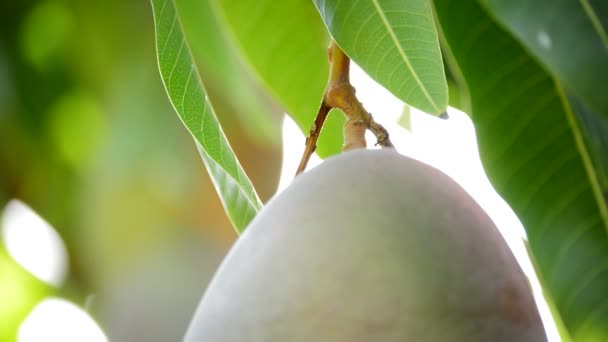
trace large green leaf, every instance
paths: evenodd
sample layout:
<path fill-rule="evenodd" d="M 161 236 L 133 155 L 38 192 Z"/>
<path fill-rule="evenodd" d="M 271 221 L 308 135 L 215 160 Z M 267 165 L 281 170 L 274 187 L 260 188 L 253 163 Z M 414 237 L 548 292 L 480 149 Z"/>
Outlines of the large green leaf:
<path fill-rule="evenodd" d="M 588 342 L 608 340 L 608 210 L 600 184 L 601 175 L 592 161 L 592 156 L 585 143 L 584 132 L 562 85 L 555 79 L 508 33 L 499 27 L 475 0 L 435 0 L 436 12 L 447 44 L 459 70 L 454 74 L 462 76 L 470 94 L 472 115 L 475 126 L 484 167 L 496 189 L 513 208 L 525 226 L 529 242 L 542 284 L 556 307 L 567 331 L 573 340 Z"/>
<path fill-rule="evenodd" d="M 313 0 L 333 37 L 342 49 L 373 78 L 398 97 L 410 105 L 430 113 L 439 114 L 445 111 L 448 103 L 448 91 L 431 6 L 428 0 L 367 0 L 361 1 Z"/>
<path fill-rule="evenodd" d="M 584 142 L 589 152 L 591 162 L 597 174 L 598 182 L 599 186 L 603 193 L 605 201 L 608 201 L 608 123 L 593 113 L 574 95 L 568 93 L 568 98 L 572 106 L 573 110 L 577 115 L 577 118 L 583 134 Z"/>
<path fill-rule="evenodd" d="M 202 158 L 231 221 L 238 231 L 242 231 L 260 209 L 262 205 L 252 185 L 235 156 L 216 118 L 212 108 L 206 99 L 204 88 L 200 80 L 197 69 L 191 57 L 189 47 L 185 40 L 173 0 L 152 0 L 156 33 L 156 46 L 161 76 L 170 99 L 179 116 L 196 141 Z"/>
<path fill-rule="evenodd" d="M 270 0 L 249 1 L 237 0 L 217 0 L 216 4 L 242 51 L 259 77 L 268 87 L 303 131 L 307 134 L 316 116 L 328 77 L 328 69 L 327 49 L 329 42 L 328 34 L 313 5 L 309 0 L 276 1 Z M 319 141 L 318 153 L 323 157 L 341 152 L 342 134 L 340 125 L 330 124 L 323 130 L 323 139 Z M 344 121 L 342 116 L 331 115 L 327 120 Z"/>
<path fill-rule="evenodd" d="M 604 117 L 608 123 L 608 98 L 605 85 L 608 79 L 608 0 L 554 0 L 549 2 L 522 0 L 483 0 L 481 1 L 498 20 L 505 27 L 555 76 L 592 111 Z"/>

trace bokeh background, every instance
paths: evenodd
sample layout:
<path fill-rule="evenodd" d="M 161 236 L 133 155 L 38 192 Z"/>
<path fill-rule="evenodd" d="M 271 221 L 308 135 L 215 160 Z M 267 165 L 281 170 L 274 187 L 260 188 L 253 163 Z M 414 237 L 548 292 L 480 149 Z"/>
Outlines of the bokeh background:
<path fill-rule="evenodd" d="M 191 316 L 210 277 L 236 235 L 225 214 L 192 140 L 169 103 L 160 79 L 155 57 L 153 23 L 150 5 L 145 1 L 93 0 L 0 1 L 0 210 L 4 208 L 6 226 L 7 209 L 18 199 L 51 226 L 60 236 L 67 251 L 67 272 L 57 275 L 53 281 L 39 279 L 20 265 L 7 250 L 7 233 L 0 245 L 0 341 L 13 341 L 24 318 L 47 297 L 67 300 L 92 317 L 111 341 L 176 341 L 181 339 Z M 257 135 L 229 107 L 219 104 L 220 121 L 235 151 L 263 200 L 272 195 L 278 183 L 281 159 L 280 132 Z M 43 251 L 37 243 L 42 237 L 28 233 L 19 241 L 30 251 Z M 42 252 L 37 258 L 47 258 Z"/>

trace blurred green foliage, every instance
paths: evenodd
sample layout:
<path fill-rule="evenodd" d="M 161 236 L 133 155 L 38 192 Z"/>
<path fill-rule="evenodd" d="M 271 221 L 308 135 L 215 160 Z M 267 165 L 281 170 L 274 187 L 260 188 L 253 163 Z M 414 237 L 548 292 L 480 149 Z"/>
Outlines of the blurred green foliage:
<path fill-rule="evenodd" d="M 0 246 L 0 304 L 0 321 L 2 324 L 0 327 L 0 341 L 9 341 L 13 340 L 17 333 L 17 329 L 20 324 L 37 302 L 50 292 L 49 287 L 24 269 L 9 256 L 3 246 Z"/>
<path fill-rule="evenodd" d="M 0 248 L 0 319 L 3 323 L 0 339 L 10 341 L 22 319 L 36 302 L 47 294 L 65 297 L 89 310 L 111 340 L 167 341 L 180 339 L 207 281 L 228 246 L 235 236 L 190 137 L 173 111 L 162 87 L 155 57 L 152 15 L 149 3 L 138 1 L 109 1 L 43 0 L 39 1 L 8 1 L 0 3 L 0 209 L 12 198 L 22 199 L 55 227 L 66 243 L 70 258 L 70 276 L 61 288 L 49 288 L 20 267 Z M 278 130 L 251 130 L 237 109 L 227 105 L 220 108 L 222 125 L 261 197 L 266 200 L 275 190 L 280 167 L 280 148 Z"/>

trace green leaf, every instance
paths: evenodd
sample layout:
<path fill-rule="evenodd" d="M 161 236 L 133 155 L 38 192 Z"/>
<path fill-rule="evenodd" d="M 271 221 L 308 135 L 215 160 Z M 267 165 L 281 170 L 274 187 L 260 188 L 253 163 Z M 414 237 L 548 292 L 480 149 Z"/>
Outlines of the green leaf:
<path fill-rule="evenodd" d="M 435 0 L 436 13 L 452 56 L 471 98 L 471 116 L 475 125 L 482 160 L 487 173 L 496 189 L 512 207 L 525 226 L 530 248 L 544 289 L 557 309 L 563 324 L 574 341 L 604 341 L 608 339 L 608 235 L 608 215 L 607 204 L 600 185 L 601 175 L 593 164 L 591 154 L 571 103 L 561 84 L 554 78 L 507 32 L 500 28 L 475 0 Z"/>
<path fill-rule="evenodd" d="M 211 0 L 175 0 L 175 6 L 181 22 L 184 34 L 198 68 L 209 98 L 214 105 L 214 110 L 224 127 L 229 131 L 226 125 L 236 118 L 249 136 L 259 142 L 278 144 L 280 140 L 280 118 L 282 114 L 278 107 L 261 89 L 259 82 L 255 81 L 235 47 L 211 6 Z"/>
<path fill-rule="evenodd" d="M 309 0 L 276 1 L 270 0 L 249 1 L 235 0 L 216 0 L 216 4 L 223 16 L 224 22 L 232 33 L 252 68 L 262 81 L 272 92 L 305 134 L 308 133 L 318 111 L 329 73 L 327 54 L 329 39 L 326 30 L 313 5 Z M 320 156 L 324 157 L 341 152 L 342 132 L 337 125 L 329 124 L 323 131 L 324 139 L 320 140 L 317 152 Z M 342 116 L 331 115 L 328 120 L 343 120 Z"/>
<path fill-rule="evenodd" d="M 608 0 L 555 0 L 550 2 L 521 0 L 483 0 L 481 1 L 496 19 L 515 36 L 542 65 L 560 80 L 568 91 L 574 94 L 595 113 L 602 116 L 608 123 L 608 98 L 605 86 L 608 79 Z"/>
<path fill-rule="evenodd" d="M 402 127 L 409 131 L 412 131 L 411 114 L 411 107 L 406 104 L 404 107 L 400 116 L 397 123 Z"/>
<path fill-rule="evenodd" d="M 577 116 L 578 121 L 581 128 L 586 146 L 589 151 L 591 161 L 598 176 L 598 183 L 604 194 L 604 198 L 608 201 L 608 123 L 593 113 L 579 100 L 573 94 L 569 94 L 568 98 Z"/>
<path fill-rule="evenodd" d="M 241 232 L 262 206 L 253 186 L 240 165 L 225 136 L 210 105 L 206 99 L 204 88 L 200 80 L 197 69 L 191 57 L 189 48 L 183 34 L 181 24 L 172 0 L 152 0 L 156 34 L 156 46 L 160 71 L 163 82 L 170 99 L 179 116 L 196 141 L 203 160 L 230 219 L 237 231 Z"/>
<path fill-rule="evenodd" d="M 445 112 L 448 101 L 448 92 L 440 50 L 431 7 L 427 0 L 369 0 L 361 1 L 313 0 L 333 37 L 346 54 L 366 71 L 371 77 L 384 86 L 396 96 L 412 106 L 429 113 L 438 114 Z"/>
<path fill-rule="evenodd" d="M 457 70 L 457 67 L 451 67 L 446 64 L 454 59 L 448 55 L 444 59 L 446 74 L 446 78 L 448 87 L 449 97 L 449 106 L 453 107 L 461 111 L 470 112 L 470 108 L 467 107 L 469 100 L 466 88 L 461 85 L 459 76 L 454 75 L 455 69 Z M 444 54 L 449 53 L 443 46 Z M 444 45 L 443 41 L 441 44 Z"/>

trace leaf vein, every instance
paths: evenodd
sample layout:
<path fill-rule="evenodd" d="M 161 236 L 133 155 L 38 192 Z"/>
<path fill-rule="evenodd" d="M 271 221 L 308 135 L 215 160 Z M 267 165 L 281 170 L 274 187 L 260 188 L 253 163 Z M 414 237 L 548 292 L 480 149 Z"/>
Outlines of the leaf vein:
<path fill-rule="evenodd" d="M 382 8 L 377 0 L 372 0 L 372 2 L 381 19 L 383 24 L 386 28 L 393 42 L 397 47 L 398 51 L 417 84 L 418 84 L 423 94 L 427 100 L 436 111 L 440 111 L 440 109 L 431 96 L 423 83 L 414 69 L 409 59 L 406 55 L 405 52 L 401 46 L 397 37 L 384 13 Z"/>

